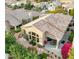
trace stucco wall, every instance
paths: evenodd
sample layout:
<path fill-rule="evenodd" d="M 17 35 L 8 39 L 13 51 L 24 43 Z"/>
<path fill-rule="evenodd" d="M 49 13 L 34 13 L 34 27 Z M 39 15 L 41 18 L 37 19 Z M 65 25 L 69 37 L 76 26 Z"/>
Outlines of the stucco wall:
<path fill-rule="evenodd" d="M 63 3 L 63 2 L 66 3 L 73 1 L 71 0 L 58 0 Z"/>
<path fill-rule="evenodd" d="M 32 26 L 31 27 L 23 28 L 21 29 L 24 30 L 25 30 L 28 35 L 28 32 L 33 32 L 39 35 L 39 43 L 37 43 L 43 45 L 43 32 L 36 28 L 37 27 Z"/>

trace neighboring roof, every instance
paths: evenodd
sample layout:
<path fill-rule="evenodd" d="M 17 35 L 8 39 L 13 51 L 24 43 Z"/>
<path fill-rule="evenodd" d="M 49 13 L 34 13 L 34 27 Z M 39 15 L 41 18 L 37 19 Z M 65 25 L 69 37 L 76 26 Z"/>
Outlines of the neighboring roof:
<path fill-rule="evenodd" d="M 17 1 L 15 0 L 5 0 L 5 3 L 10 4 L 15 3 Z"/>
<path fill-rule="evenodd" d="M 9 25 L 16 26 L 17 26 L 21 24 L 22 22 L 18 20 L 20 19 L 17 19 L 14 15 L 10 14 L 5 14 L 6 16 L 5 17 L 6 21 L 7 21 L 11 24 Z"/>
<path fill-rule="evenodd" d="M 71 0 L 58 0 L 61 2 L 65 2 L 65 3 L 73 1 Z"/>
<path fill-rule="evenodd" d="M 45 16 L 38 19 L 27 24 L 22 26 L 22 27 L 26 27 L 25 28 L 29 26 L 34 26 L 38 29 L 43 32 L 47 32 L 46 31 L 52 34 L 55 38 L 56 39 L 60 40 L 60 38 L 61 40 L 63 36 L 65 31 L 66 31 L 67 28 L 69 24 L 72 19 L 72 17 L 68 15 L 58 14 L 49 14 Z"/>
<path fill-rule="evenodd" d="M 21 20 L 16 17 L 17 16 L 12 13 L 15 13 L 14 10 L 9 9 L 11 8 L 5 7 L 5 13 L 6 11 L 5 16 L 5 20 L 9 22 L 9 24 L 13 26 L 17 26 L 21 24 L 22 22 L 22 20 Z"/>
<path fill-rule="evenodd" d="M 66 3 L 62 4 L 62 6 L 68 8 L 69 9 L 74 8 L 74 0 L 70 0 L 72 1 L 70 3 Z"/>
<path fill-rule="evenodd" d="M 27 11 L 23 9 L 21 9 L 11 10 L 10 8 L 6 7 L 5 8 L 5 13 L 6 11 L 5 16 L 5 18 L 8 22 L 9 20 L 10 25 L 14 26 L 18 26 L 18 25 L 22 24 L 22 20 L 25 19 L 23 20 L 28 20 L 30 16 L 30 18 L 33 16 L 41 16 L 39 17 L 43 16 L 43 13 L 41 13 L 34 11 L 28 11 L 27 9 Z"/>

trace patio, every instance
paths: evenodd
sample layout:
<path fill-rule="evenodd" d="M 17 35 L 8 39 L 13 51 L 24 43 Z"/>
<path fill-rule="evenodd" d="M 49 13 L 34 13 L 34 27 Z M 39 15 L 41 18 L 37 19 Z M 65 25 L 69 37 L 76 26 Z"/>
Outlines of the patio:
<path fill-rule="evenodd" d="M 71 32 L 71 31 L 67 32 L 66 32 L 63 37 L 61 41 L 59 43 L 59 48 L 62 48 L 64 44 L 65 43 L 70 41 L 68 39 Z"/>
<path fill-rule="evenodd" d="M 52 52 L 59 57 L 61 57 L 61 49 L 56 49 L 56 45 L 52 45 L 49 43 L 47 43 L 44 48 L 45 49 L 49 52 L 47 53 L 52 53 Z"/>

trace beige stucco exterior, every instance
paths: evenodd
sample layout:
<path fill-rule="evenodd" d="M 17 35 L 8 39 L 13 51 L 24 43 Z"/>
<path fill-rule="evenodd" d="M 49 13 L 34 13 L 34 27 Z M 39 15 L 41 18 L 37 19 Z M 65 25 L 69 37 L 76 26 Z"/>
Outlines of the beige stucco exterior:
<path fill-rule="evenodd" d="M 63 2 L 66 3 L 73 1 L 71 0 L 58 0 L 63 3 Z"/>
<path fill-rule="evenodd" d="M 21 28 L 22 30 L 25 30 L 26 33 L 29 34 L 29 32 L 33 32 L 33 33 L 36 33 L 36 35 L 38 35 L 39 36 L 39 41 L 38 44 L 44 45 L 44 42 L 48 40 L 48 37 L 50 37 L 51 39 L 53 39 L 57 41 L 57 46 L 59 42 L 62 38 L 66 29 L 67 29 L 67 27 L 71 20 L 73 18 L 69 16 L 63 15 L 62 14 L 56 14 L 57 15 L 49 14 L 43 17 L 40 18 L 27 24 L 23 25 Z M 33 35 L 32 38 L 30 38 L 31 36 L 29 36 L 30 39 L 33 39 Z M 54 17 L 54 18 L 57 18 L 54 20 L 54 19 L 52 19 Z M 63 26 L 61 24 L 63 24 Z M 60 16 L 60 19 L 59 19 Z M 63 20 L 62 20 L 63 17 Z M 57 24 L 56 24 L 57 21 Z M 65 20 L 67 20 L 65 21 Z M 51 21 L 53 21 L 51 22 Z M 61 28 L 63 28 L 61 29 Z M 34 36 L 36 36 L 34 35 Z M 61 22 L 61 23 L 60 22 Z M 37 37 L 36 37 L 37 38 Z M 37 39 L 36 40 L 37 40 Z"/>
<path fill-rule="evenodd" d="M 44 42 L 43 38 L 44 40 L 44 34 L 43 36 L 44 33 L 36 28 L 37 27 L 31 26 L 30 27 L 24 28 L 21 29 L 24 30 L 25 30 L 28 35 L 29 32 L 33 32 L 39 35 L 39 43 L 37 43 L 43 45 L 43 40 Z"/>

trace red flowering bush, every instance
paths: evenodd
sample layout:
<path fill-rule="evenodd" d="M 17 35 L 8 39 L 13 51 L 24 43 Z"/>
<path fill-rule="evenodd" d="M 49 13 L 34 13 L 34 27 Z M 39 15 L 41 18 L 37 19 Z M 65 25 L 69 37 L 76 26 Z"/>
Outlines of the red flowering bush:
<path fill-rule="evenodd" d="M 65 43 L 63 47 L 61 49 L 62 58 L 65 59 L 67 59 L 69 51 L 70 47 L 71 49 L 72 44 L 70 43 Z"/>

